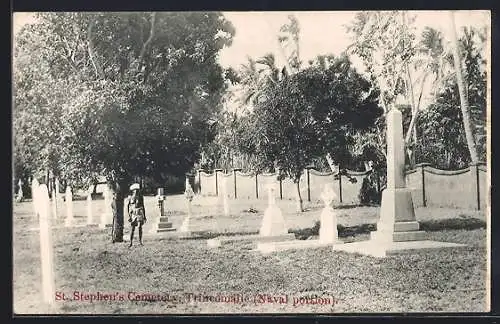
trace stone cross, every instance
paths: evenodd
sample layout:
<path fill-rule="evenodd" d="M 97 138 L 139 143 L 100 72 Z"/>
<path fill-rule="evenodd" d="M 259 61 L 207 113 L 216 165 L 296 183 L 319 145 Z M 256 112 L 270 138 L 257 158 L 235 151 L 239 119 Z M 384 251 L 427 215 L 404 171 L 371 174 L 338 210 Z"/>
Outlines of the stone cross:
<path fill-rule="evenodd" d="M 189 178 L 186 178 L 186 182 L 185 184 L 186 188 L 184 194 L 187 201 L 188 207 L 188 213 L 179 229 L 180 232 L 189 232 L 190 224 L 190 220 L 192 216 L 192 201 L 194 196 L 194 192 L 189 182 Z"/>
<path fill-rule="evenodd" d="M 321 196 L 320 196 L 324 203 L 325 207 L 329 207 L 332 202 L 337 196 L 331 184 L 326 184 L 324 187 L 324 189 L 321 194 Z"/>
<path fill-rule="evenodd" d="M 93 224 L 92 205 L 92 191 L 93 191 L 91 187 L 89 187 L 87 195 L 87 223 L 88 225 Z"/>
<path fill-rule="evenodd" d="M 323 243 L 336 243 L 338 240 L 337 219 L 336 214 L 331 205 L 332 201 L 336 198 L 336 195 L 331 184 L 326 184 L 322 193 L 321 194 L 321 198 L 325 205 L 321 214 L 320 219 L 319 241 Z"/>
<path fill-rule="evenodd" d="M 50 205 L 47 186 L 43 183 L 38 190 L 37 196 L 39 211 L 40 252 L 41 254 L 41 263 L 42 285 L 43 300 L 49 304 L 53 304 L 55 299 L 55 285 L 54 278 L 53 257 L 54 253 L 53 250 L 51 226 Z"/>
<path fill-rule="evenodd" d="M 164 189 L 162 188 L 158 188 L 158 191 L 156 196 L 157 200 L 157 204 L 158 210 L 157 217 L 155 217 L 151 223 L 150 233 L 157 233 L 157 230 L 161 221 L 161 218 L 165 216 L 164 208 L 165 208 L 164 204 L 165 198 L 164 193 Z"/>
<path fill-rule="evenodd" d="M 66 206 L 66 219 L 65 226 L 72 226 L 74 222 L 73 207 L 73 200 L 72 191 L 70 186 L 66 186 L 65 198 Z"/>

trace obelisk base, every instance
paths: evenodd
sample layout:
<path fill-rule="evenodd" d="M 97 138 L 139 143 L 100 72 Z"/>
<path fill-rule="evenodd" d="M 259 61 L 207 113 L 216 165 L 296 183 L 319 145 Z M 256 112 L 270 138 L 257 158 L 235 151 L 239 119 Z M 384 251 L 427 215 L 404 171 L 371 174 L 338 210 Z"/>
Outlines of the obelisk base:
<path fill-rule="evenodd" d="M 370 240 L 334 246 L 333 250 L 372 256 L 377 257 L 385 257 L 396 254 L 403 253 L 410 253 L 417 250 L 430 250 L 435 249 L 464 247 L 466 245 L 453 243 L 432 241 L 427 240 L 425 231 L 419 231 L 419 224 L 415 218 L 414 208 L 410 189 L 400 188 L 398 189 L 385 189 L 382 194 L 382 202 L 379 222 L 377 224 L 377 231 L 371 233 Z"/>
<path fill-rule="evenodd" d="M 398 188 L 396 189 L 385 189 L 382 194 L 382 199 L 380 215 L 380 219 L 377 225 L 377 231 L 371 233 L 371 241 L 389 241 L 396 242 L 425 240 L 425 232 L 419 230 L 419 224 L 416 220 L 412 198 L 411 190 L 404 188 Z"/>

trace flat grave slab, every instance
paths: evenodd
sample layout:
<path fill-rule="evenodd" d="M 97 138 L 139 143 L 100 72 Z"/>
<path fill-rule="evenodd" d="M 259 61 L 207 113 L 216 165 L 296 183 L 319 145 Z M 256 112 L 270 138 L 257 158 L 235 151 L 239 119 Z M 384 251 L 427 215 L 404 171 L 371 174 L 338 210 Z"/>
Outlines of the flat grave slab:
<path fill-rule="evenodd" d="M 98 224 L 86 225 L 88 224 L 76 224 L 69 226 L 61 225 L 57 225 L 51 226 L 51 229 L 63 229 L 74 228 L 93 227 L 98 227 Z M 30 232 L 35 232 L 39 231 L 39 227 L 32 227 L 34 228 L 29 228 L 25 231 Z"/>
<path fill-rule="evenodd" d="M 356 242 L 340 245 L 336 245 L 332 247 L 333 251 L 342 251 L 350 253 L 354 253 L 376 257 L 385 257 L 398 254 L 410 253 L 413 251 L 417 251 L 438 249 L 451 248 L 462 248 L 467 246 L 463 244 L 428 240 L 416 241 L 412 241 L 390 242 L 385 245 L 369 240 L 366 241 Z"/>
<path fill-rule="evenodd" d="M 286 234 L 271 236 L 262 236 L 258 234 L 243 235 L 225 236 L 220 236 L 212 239 L 207 240 L 207 246 L 213 248 L 219 247 L 226 244 L 235 243 L 233 242 L 250 241 L 264 242 L 273 241 L 280 241 L 295 240 L 295 234 L 291 233 Z"/>
<path fill-rule="evenodd" d="M 256 250 L 262 253 L 270 253 L 280 251 L 290 250 L 297 249 L 311 249 L 332 246 L 340 244 L 344 244 L 344 242 L 342 241 L 333 242 L 321 241 L 318 239 L 311 240 L 297 240 L 281 242 L 259 242 L 257 246 Z"/>

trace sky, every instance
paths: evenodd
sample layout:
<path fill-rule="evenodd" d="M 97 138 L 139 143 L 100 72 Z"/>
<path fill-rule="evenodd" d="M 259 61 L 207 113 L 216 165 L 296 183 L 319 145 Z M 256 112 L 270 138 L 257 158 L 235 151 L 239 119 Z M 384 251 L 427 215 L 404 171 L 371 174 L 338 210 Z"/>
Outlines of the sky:
<path fill-rule="evenodd" d="M 346 49 L 352 42 L 346 32 L 345 25 L 351 22 L 356 12 L 342 11 L 310 11 L 306 12 L 224 12 L 225 16 L 232 22 L 236 29 L 236 33 L 231 46 L 222 50 L 220 54 L 220 65 L 236 67 L 245 62 L 247 54 L 254 58 L 260 57 L 269 52 L 274 53 L 279 63 L 283 64 L 283 60 L 276 37 L 280 27 L 287 22 L 287 15 L 294 14 L 300 23 L 300 55 L 303 61 L 306 62 L 320 54 L 326 54 L 331 53 L 337 55 Z M 426 25 L 443 31 L 446 35 L 450 32 L 448 12 L 444 11 L 415 11 L 417 18 L 415 24 L 420 31 Z M 457 29 L 465 25 L 471 26 L 484 24 L 490 17 L 487 11 L 456 11 L 455 18 Z"/>
<path fill-rule="evenodd" d="M 320 54 L 332 54 L 337 55 L 344 51 L 352 42 L 346 31 L 345 25 L 351 22 L 356 12 L 352 11 L 318 11 L 278 12 L 253 11 L 255 12 L 223 12 L 226 18 L 231 21 L 236 30 L 232 45 L 221 50 L 219 54 L 219 63 L 224 67 L 231 67 L 238 69 L 241 64 L 246 64 L 248 56 L 256 59 L 270 52 L 275 55 L 277 66 L 283 66 L 285 61 L 277 40 L 277 36 L 281 26 L 287 22 L 288 15 L 292 14 L 298 19 L 300 27 L 300 58 L 304 63 Z M 415 23 L 418 35 L 425 26 L 433 27 L 443 32 L 445 38 L 449 39 L 450 25 L 449 11 L 411 11 L 417 15 Z M 475 26 L 490 25 L 490 11 L 454 11 L 456 28 L 458 29 L 464 26 Z M 16 34 L 24 24 L 34 22 L 33 13 L 15 13 L 13 17 L 13 30 Z M 361 62 L 355 57 L 351 57 L 351 61 L 358 71 L 362 73 L 365 69 Z"/>
<path fill-rule="evenodd" d="M 333 53 L 337 55 L 343 51 L 351 42 L 345 31 L 345 27 L 353 18 L 356 12 L 344 11 L 331 11 L 273 12 L 255 11 L 253 12 L 224 12 L 225 17 L 231 21 L 236 29 L 236 33 L 231 46 L 222 50 L 219 56 L 220 64 L 225 67 L 232 67 L 236 68 L 241 64 L 245 63 L 247 56 L 258 58 L 270 52 L 274 53 L 278 64 L 282 65 L 284 61 L 276 38 L 280 27 L 287 22 L 287 15 L 294 14 L 300 23 L 300 55 L 304 62 L 321 54 Z M 449 19 L 446 11 L 413 11 L 417 14 L 416 27 L 430 26 L 443 31 L 445 33 L 449 33 Z M 455 18 L 457 29 L 464 25 L 473 26 L 483 24 L 490 20 L 489 11 L 455 11 Z M 34 22 L 33 13 L 14 13 L 13 22 L 13 29 L 15 34 L 24 24 Z"/>

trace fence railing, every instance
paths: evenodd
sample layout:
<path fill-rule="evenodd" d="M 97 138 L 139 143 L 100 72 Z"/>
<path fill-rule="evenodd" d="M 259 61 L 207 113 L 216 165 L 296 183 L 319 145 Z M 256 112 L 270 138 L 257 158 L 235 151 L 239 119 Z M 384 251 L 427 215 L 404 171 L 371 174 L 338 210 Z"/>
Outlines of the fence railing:
<path fill-rule="evenodd" d="M 447 171 L 434 168 L 427 163 L 418 164 L 412 169 L 406 171 L 406 180 L 407 186 L 412 192 L 413 202 L 416 207 L 422 206 L 462 208 L 467 209 L 484 209 L 487 201 L 487 189 L 486 168 L 484 163 L 474 164 L 465 169 L 453 171 Z M 222 169 L 216 169 L 212 171 L 200 170 L 190 179 L 199 194 L 207 196 L 218 196 L 221 192 L 221 182 L 226 180 L 226 194 L 235 199 L 265 199 L 266 185 L 275 184 L 279 189 L 279 198 L 283 200 L 292 200 L 296 198 L 296 186 L 290 178 L 278 179 L 276 173 L 244 173 L 239 169 L 234 169 L 230 172 L 225 173 Z M 371 171 L 360 172 L 348 170 L 344 173 L 321 172 L 311 168 L 306 168 L 300 179 L 299 186 L 302 199 L 309 201 L 321 201 L 320 196 L 325 184 L 331 183 L 337 196 L 334 202 L 346 204 L 360 204 L 359 195 L 364 178 L 369 175 Z"/>

